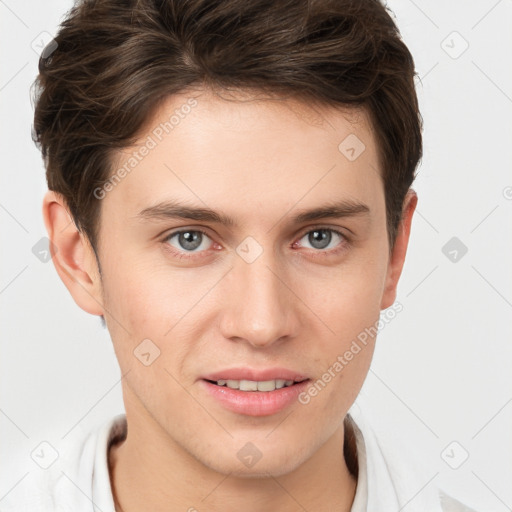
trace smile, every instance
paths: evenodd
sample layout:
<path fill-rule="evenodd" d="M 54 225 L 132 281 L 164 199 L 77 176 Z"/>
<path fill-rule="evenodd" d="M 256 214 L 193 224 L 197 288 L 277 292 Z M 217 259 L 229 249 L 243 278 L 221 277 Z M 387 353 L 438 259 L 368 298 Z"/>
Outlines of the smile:
<path fill-rule="evenodd" d="M 201 386 L 208 396 L 225 409 L 238 414 L 250 416 L 268 416 L 282 411 L 297 402 L 299 394 L 309 386 L 310 379 L 298 381 L 279 379 L 262 381 L 221 379 L 215 380 L 201 379 Z"/>
<path fill-rule="evenodd" d="M 208 381 L 219 386 L 224 386 L 232 389 L 236 389 L 242 391 L 259 391 L 268 392 L 285 387 L 289 387 L 295 384 L 295 381 L 291 380 L 278 379 L 262 381 L 244 380 L 227 380 L 222 379 L 215 381 Z"/>

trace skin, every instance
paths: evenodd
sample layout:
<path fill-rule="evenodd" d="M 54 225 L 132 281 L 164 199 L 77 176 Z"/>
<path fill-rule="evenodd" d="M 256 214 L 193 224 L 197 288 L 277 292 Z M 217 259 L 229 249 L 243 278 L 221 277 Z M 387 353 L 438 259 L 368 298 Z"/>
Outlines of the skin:
<path fill-rule="evenodd" d="M 53 257 L 56 270 L 78 305 L 88 313 L 105 317 L 123 376 L 122 386 L 129 431 L 126 441 L 110 450 L 111 476 L 118 511 L 235 511 L 350 510 L 357 484 L 343 457 L 344 418 L 367 376 L 376 340 L 372 339 L 306 406 L 297 402 L 275 414 L 257 417 L 230 412 L 203 391 L 200 378 L 210 372 L 238 366 L 291 368 L 317 380 L 349 347 L 358 334 L 379 321 L 379 312 L 394 303 L 418 196 L 411 189 L 406 198 L 394 250 L 390 254 L 386 229 L 385 200 L 376 143 L 365 112 L 313 107 L 295 99 L 250 100 L 240 92 L 229 101 L 205 90 L 168 97 L 141 132 L 141 141 L 193 95 L 198 105 L 118 184 L 102 198 L 98 251 L 101 273 L 88 239 L 75 228 L 62 197 L 50 191 L 44 199 L 43 212 L 49 237 L 57 249 Z M 171 197 L 199 207 L 208 207 L 233 217 L 237 225 L 229 227 L 211 222 L 166 218 L 140 220 L 137 213 Z M 314 208 L 344 198 L 368 204 L 370 212 L 343 218 L 326 218 L 295 225 L 290 220 L 299 210 Z M 188 251 L 172 233 L 185 228 L 207 232 L 199 248 Z M 355 134 L 367 147 L 357 159 L 350 162 L 337 146 L 350 134 Z M 134 356 L 134 349 L 146 338 L 158 347 L 161 355 L 147 367 Z M 248 235 L 255 239 L 264 252 L 249 264 L 235 250 Z M 247 442 L 253 443 L 263 456 L 252 468 L 243 466 L 236 454 Z M 332 240 L 321 247 L 310 234 L 317 228 L 338 230 L 343 236 L 330 232 Z M 135 145 L 116 155 L 120 167 L 134 151 Z"/>

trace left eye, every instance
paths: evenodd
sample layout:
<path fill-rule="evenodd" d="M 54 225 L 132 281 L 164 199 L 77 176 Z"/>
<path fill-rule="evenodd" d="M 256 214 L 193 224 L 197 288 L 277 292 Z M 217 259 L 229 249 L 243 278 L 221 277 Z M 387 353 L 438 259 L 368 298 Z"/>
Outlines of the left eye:
<path fill-rule="evenodd" d="M 318 228 L 312 230 L 305 233 L 301 239 L 307 238 L 306 239 L 312 246 L 315 249 L 323 250 L 327 248 L 333 239 L 333 233 L 334 235 L 334 239 L 338 238 L 342 243 L 346 238 L 338 231 L 328 228 Z"/>

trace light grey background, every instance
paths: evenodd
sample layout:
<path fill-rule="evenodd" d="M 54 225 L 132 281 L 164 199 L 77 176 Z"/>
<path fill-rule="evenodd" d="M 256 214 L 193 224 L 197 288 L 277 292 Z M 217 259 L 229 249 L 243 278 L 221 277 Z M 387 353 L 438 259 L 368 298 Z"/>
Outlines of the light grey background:
<path fill-rule="evenodd" d="M 414 56 L 419 75 L 418 90 L 424 122 L 424 156 L 414 188 L 420 196 L 398 298 L 405 308 L 379 335 L 376 353 L 360 397 L 372 407 L 383 437 L 427 468 L 426 485 L 438 484 L 480 511 L 512 511 L 512 171 L 512 1 L 421 0 L 390 0 L 404 38 Z M 42 471 L 29 456 L 42 440 L 57 447 L 70 432 L 85 432 L 123 410 L 119 370 L 107 331 L 101 327 L 98 319 L 78 309 L 50 263 L 42 263 L 32 249 L 45 234 L 40 207 L 46 187 L 41 156 L 30 138 L 33 113 L 28 90 L 37 73 L 38 44 L 53 34 L 72 1 L 28 1 L 0 0 L 0 65 L 1 154 L 0 221 L 1 225 L 0 310 L 1 319 L 0 472 L 0 501 L 30 471 Z M 442 249 L 454 236 L 468 248 L 465 256 L 457 246 Z M 14 452 L 24 455 L 15 467 L 11 462 Z M 462 460 L 466 450 L 470 457 L 457 469 L 450 468 Z"/>

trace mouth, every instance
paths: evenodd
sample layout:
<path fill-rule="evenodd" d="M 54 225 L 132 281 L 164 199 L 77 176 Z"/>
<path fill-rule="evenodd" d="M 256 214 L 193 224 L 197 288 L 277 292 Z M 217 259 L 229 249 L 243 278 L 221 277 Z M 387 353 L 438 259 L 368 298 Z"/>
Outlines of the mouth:
<path fill-rule="evenodd" d="M 276 414 L 292 406 L 298 399 L 299 395 L 305 391 L 312 379 L 297 376 L 293 379 L 286 379 L 280 378 L 263 380 L 233 379 L 220 379 L 218 375 L 213 378 L 200 378 L 201 387 L 206 396 L 225 409 L 242 416 L 257 416 L 261 417 Z"/>
<path fill-rule="evenodd" d="M 221 379 L 217 380 L 203 379 L 206 381 L 217 386 L 247 392 L 253 392 L 257 391 L 262 392 L 270 392 L 284 388 L 292 387 L 293 386 L 309 380 L 310 379 L 292 380 L 277 379 L 261 381 L 247 380 L 243 380 Z"/>

